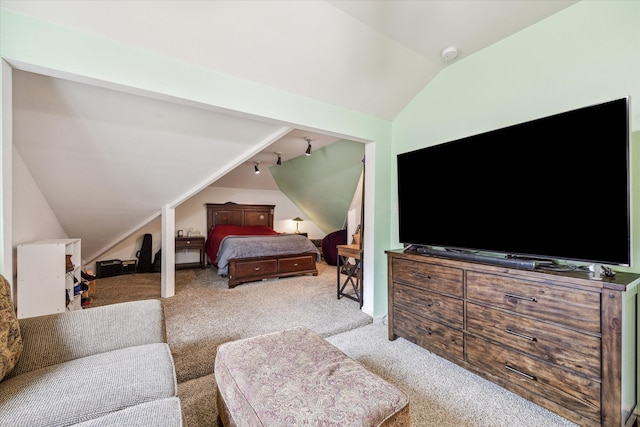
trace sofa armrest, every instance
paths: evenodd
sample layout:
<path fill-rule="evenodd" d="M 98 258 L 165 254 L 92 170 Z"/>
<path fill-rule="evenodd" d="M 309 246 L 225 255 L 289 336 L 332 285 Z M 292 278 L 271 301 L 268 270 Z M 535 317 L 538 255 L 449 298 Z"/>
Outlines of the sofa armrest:
<path fill-rule="evenodd" d="M 40 368 L 91 355 L 128 347 L 153 343 L 166 342 L 166 336 L 163 310 L 160 300 L 146 300 L 109 305 L 69 312 L 22 319 L 19 320 L 24 349 L 15 367 L 9 376 L 11 377 Z"/>

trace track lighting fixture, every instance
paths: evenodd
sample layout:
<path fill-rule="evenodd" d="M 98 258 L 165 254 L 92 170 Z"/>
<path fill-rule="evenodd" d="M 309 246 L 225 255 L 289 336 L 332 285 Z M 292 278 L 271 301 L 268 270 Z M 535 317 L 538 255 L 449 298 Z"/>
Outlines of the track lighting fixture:
<path fill-rule="evenodd" d="M 305 150 L 305 155 L 308 156 L 310 156 L 312 151 L 312 148 L 311 143 L 312 139 L 308 137 L 303 138 L 307 141 L 308 145 L 306 152 Z"/>
<path fill-rule="evenodd" d="M 255 163 L 254 168 L 254 173 L 259 175 L 260 171 L 258 166 L 260 162 L 253 162 Z"/>
<path fill-rule="evenodd" d="M 277 152 L 275 153 L 277 156 L 277 160 L 276 165 L 280 165 L 282 164 L 282 160 L 281 157 L 282 153 L 281 152 Z"/>

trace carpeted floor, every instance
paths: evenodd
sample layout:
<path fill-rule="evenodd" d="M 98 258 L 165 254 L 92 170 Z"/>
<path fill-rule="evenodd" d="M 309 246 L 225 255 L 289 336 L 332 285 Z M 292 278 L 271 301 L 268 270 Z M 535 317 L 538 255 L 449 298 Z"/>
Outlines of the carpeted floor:
<path fill-rule="evenodd" d="M 215 382 L 213 378 L 213 365 L 217 347 L 224 342 L 258 335 L 297 326 L 305 326 L 325 337 L 354 329 L 372 323 L 372 318 L 359 310 L 358 303 L 346 298 L 336 299 L 335 268 L 321 261 L 318 265 L 319 276 L 308 275 L 243 284 L 229 290 L 226 279 L 219 277 L 213 268 L 182 270 L 176 271 L 175 297 L 162 299 L 166 319 L 167 339 L 174 358 L 183 408 L 189 427 L 215 425 Z M 90 307 L 127 301 L 154 298 L 160 299 L 160 273 L 147 273 L 127 275 L 98 279 Z"/>
<path fill-rule="evenodd" d="M 176 296 L 162 300 L 166 317 L 168 342 L 175 359 L 179 392 L 187 425 L 191 427 L 215 426 L 217 413 L 213 364 L 217 346 L 223 342 L 257 335 L 299 325 L 307 326 L 378 375 L 407 392 L 411 398 L 412 426 L 466 426 L 499 427 L 503 426 L 546 427 L 568 427 L 574 424 L 403 339 L 388 341 L 387 326 L 382 322 L 372 322 L 371 317 L 361 312 L 356 301 L 336 298 L 335 267 L 320 262 L 318 277 L 304 276 L 246 284 L 228 290 L 225 280 L 216 275 L 212 268 L 176 271 Z M 98 280 L 91 307 L 136 299 L 160 298 L 160 275 L 156 273 L 119 276 Z"/>
<path fill-rule="evenodd" d="M 458 427 L 577 427 L 573 423 L 498 386 L 402 338 L 389 342 L 386 322 L 376 322 L 359 328 L 327 338 L 328 341 L 381 377 L 405 391 L 410 397 L 412 426 Z"/>

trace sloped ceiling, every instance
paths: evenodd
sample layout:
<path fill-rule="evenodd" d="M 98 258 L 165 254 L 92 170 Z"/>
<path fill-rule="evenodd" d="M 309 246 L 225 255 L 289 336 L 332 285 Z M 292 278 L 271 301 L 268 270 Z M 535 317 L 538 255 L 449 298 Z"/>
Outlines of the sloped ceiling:
<path fill-rule="evenodd" d="M 314 223 L 320 229 L 327 234 L 345 227 L 346 213 L 357 189 L 358 183 L 363 170 L 365 149 L 363 144 L 354 141 L 342 140 L 314 152 L 312 157 L 302 156 L 287 162 L 280 166 L 274 166 L 270 168 L 274 178 L 280 188 Z"/>
<path fill-rule="evenodd" d="M 126 234 L 133 227 L 142 225 L 155 216 L 163 205 L 176 205 L 226 173 L 230 159 L 243 159 L 248 151 L 258 151 L 276 141 L 291 129 L 262 121 L 235 117 L 200 108 L 172 103 L 24 72 L 15 71 L 14 84 L 19 89 L 14 91 L 14 145 L 69 236 L 82 236 L 83 251 L 88 257 Z"/>
<path fill-rule="evenodd" d="M 458 61 L 575 3 L 575 1 L 502 0 L 359 1 L 243 1 L 137 1 L 95 0 L 90 2 L 58 0 L 0 1 L 0 12 L 11 11 L 144 49 L 182 61 L 257 82 L 391 121 L 447 64 L 441 60 L 440 49 L 454 44 L 459 50 Z M 302 131 L 266 121 L 232 115 L 201 105 L 186 104 L 181 100 L 159 99 L 37 75 L 16 70 L 14 77 L 14 144 L 68 234 L 83 238 L 83 253 L 90 259 L 143 224 L 164 205 L 176 205 L 214 181 L 231 187 L 242 175 L 233 168 L 250 167 L 257 158 L 274 159 L 275 144 L 289 140 L 299 143 Z M 332 144 L 337 139 L 317 133 L 314 145 Z"/>
<path fill-rule="evenodd" d="M 460 60 L 573 4 L 576 0 L 337 0 L 333 1 L 313 0 L 298 1 L 282 0 L 155 0 L 86 0 L 2 0 L 0 4 L 3 8 L 126 44 L 135 46 L 186 62 L 385 119 L 392 120 L 434 76 L 446 66 L 439 53 L 447 46 L 458 46 Z"/>

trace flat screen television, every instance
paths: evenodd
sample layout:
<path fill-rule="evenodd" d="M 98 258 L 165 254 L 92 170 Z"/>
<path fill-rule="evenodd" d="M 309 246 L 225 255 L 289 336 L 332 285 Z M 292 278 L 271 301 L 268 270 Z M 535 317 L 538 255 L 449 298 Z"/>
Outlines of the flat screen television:
<path fill-rule="evenodd" d="M 407 246 L 444 249 L 472 253 L 488 253 L 499 257 L 581 261 L 587 263 L 630 266 L 631 260 L 629 145 L 630 134 L 629 115 L 629 97 L 618 99 L 569 111 L 397 155 L 399 228 L 399 241 Z"/>

